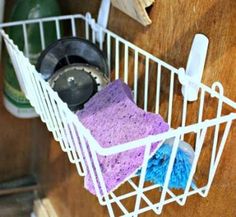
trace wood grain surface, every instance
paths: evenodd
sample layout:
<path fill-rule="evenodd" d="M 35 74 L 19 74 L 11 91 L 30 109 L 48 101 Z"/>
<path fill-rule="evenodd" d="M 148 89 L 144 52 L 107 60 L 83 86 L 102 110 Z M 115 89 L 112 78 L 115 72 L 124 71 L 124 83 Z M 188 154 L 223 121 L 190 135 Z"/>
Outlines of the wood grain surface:
<path fill-rule="evenodd" d="M 0 162 L 0 181 L 5 181 L 14 178 L 29 174 L 31 170 L 31 163 L 32 159 L 31 156 L 32 148 L 31 125 L 32 121 L 30 120 L 19 119 L 14 117 L 7 111 L 3 105 L 2 94 L 0 100 Z M 0 84 L 0 88 L 1 94 L 3 89 L 2 84 L 2 77 L 3 73 L 1 69 L 0 74 L 1 80 Z"/>
<path fill-rule="evenodd" d="M 206 65 L 202 81 L 210 87 L 214 81 L 220 81 L 224 87 L 225 95 L 236 101 L 236 75 L 235 71 L 236 65 L 236 0 L 195 0 L 191 1 L 183 0 L 158 0 L 152 7 L 149 12 L 150 17 L 153 23 L 148 27 L 144 27 L 115 8 L 111 8 L 109 24 L 109 29 L 167 62 L 177 67 L 185 67 L 192 40 L 195 34 L 200 32 L 206 34 L 210 41 Z M 101 207 L 96 198 L 84 189 L 83 184 L 83 179 L 78 176 L 75 166 L 69 163 L 68 157 L 61 150 L 59 146 L 48 134 L 45 127 L 37 119 L 33 126 L 33 142 L 38 144 L 34 150 L 33 155 L 36 160 L 34 166 L 39 178 L 43 192 L 46 194 L 61 217 L 102 217 L 109 216 L 105 207 Z M 204 198 L 197 195 L 188 198 L 185 206 L 181 207 L 175 203 L 170 204 L 164 207 L 163 212 L 161 216 L 166 217 L 178 216 L 181 217 L 236 217 L 236 148 L 235 144 L 236 134 L 236 124 L 234 123 L 222 156 L 218 170 L 208 197 Z M 90 10 L 95 17 L 99 7 L 100 1 L 87 1 L 83 0 L 77 1 L 69 0 L 67 1 L 60 1 L 65 14 L 72 13 L 83 13 Z M 211 152 L 206 148 L 202 157 L 201 170 L 199 176 L 200 182 L 206 175 L 207 162 L 205 159 Z M 215 111 L 212 107 L 214 102 L 209 99 L 205 113 L 207 118 L 215 115 Z M 190 119 L 196 115 L 195 104 L 189 105 L 189 115 Z M 177 108 L 174 112 L 175 122 L 178 122 L 180 117 Z M 155 216 L 154 212 L 148 212 L 140 216 L 150 217 Z M 177 95 L 175 99 L 176 105 L 180 103 Z M 232 110 L 226 109 L 228 113 Z M 26 141 L 18 135 L 21 140 Z M 139 78 L 142 79 L 142 73 Z M 12 121 L 11 123 L 19 124 Z"/>
<path fill-rule="evenodd" d="M 220 81 L 223 85 L 225 89 L 225 95 L 235 100 L 236 85 L 235 84 L 236 78 L 235 67 L 236 49 L 235 44 L 236 40 L 235 15 L 236 5 L 234 0 L 215 0 L 209 1 L 199 0 L 191 1 L 160 0 L 155 3 L 148 13 L 153 22 L 149 27 L 144 27 L 115 8 L 111 8 L 109 23 L 109 29 L 122 36 L 126 39 L 173 65 L 177 67 L 185 67 L 192 40 L 196 33 L 202 33 L 206 34 L 210 41 L 207 60 L 203 78 L 203 82 L 210 86 L 215 81 Z M 58 212 L 61 216 L 80 217 L 95 216 L 102 217 L 108 215 L 105 207 L 101 207 L 95 197 L 89 194 L 83 187 L 83 179 L 77 175 L 76 168 L 68 162 L 66 154 L 62 153 L 58 144 L 52 140 L 50 146 L 48 164 L 44 165 L 43 186 Z M 236 132 L 235 123 L 230 134 L 214 181 L 208 197 L 202 198 L 196 195 L 188 198 L 186 205 L 182 207 L 174 203 L 165 206 L 161 216 L 168 217 L 172 216 L 215 217 L 232 217 L 236 216 L 236 165 L 236 148 L 235 144 Z M 81 0 L 77 6 L 72 0 L 65 4 L 66 9 L 65 13 L 83 12 L 90 11 L 96 16 L 99 5 L 99 1 L 94 1 L 91 3 Z M 208 173 L 204 169 L 207 161 L 203 159 L 209 156 L 210 151 L 205 148 L 202 162 L 203 170 L 201 171 L 202 177 Z M 215 115 L 215 110 L 210 105 L 213 101 L 208 101 L 208 108 L 206 112 L 208 117 Z M 194 104 L 189 107 L 189 116 L 196 116 L 195 106 Z M 148 217 L 155 216 L 152 211 L 139 216 L 146 216 Z M 177 109 L 173 115 L 176 118 L 175 123 L 179 118 Z M 178 106 L 178 99 L 175 100 Z M 201 181 L 201 174 L 199 178 Z"/>

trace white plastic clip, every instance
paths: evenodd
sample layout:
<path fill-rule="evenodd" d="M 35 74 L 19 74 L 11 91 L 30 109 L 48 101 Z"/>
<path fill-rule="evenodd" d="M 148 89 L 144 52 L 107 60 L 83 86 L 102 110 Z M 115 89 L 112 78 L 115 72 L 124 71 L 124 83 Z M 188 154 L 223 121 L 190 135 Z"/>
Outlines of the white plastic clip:
<path fill-rule="evenodd" d="M 111 0 L 102 0 L 102 1 L 99 11 L 98 16 L 97 23 L 104 28 L 107 28 L 108 21 L 110 9 Z M 101 43 L 104 41 L 104 35 L 101 36 L 98 31 L 96 34 L 96 40 Z"/>
<path fill-rule="evenodd" d="M 189 56 L 186 69 L 186 75 L 190 76 L 192 81 L 201 82 L 204 67 L 206 58 L 209 40 L 208 39 L 205 35 L 201 34 L 196 34 L 194 38 Z M 196 101 L 198 97 L 198 95 L 199 87 L 195 84 L 191 82 L 186 85 L 182 85 L 182 92 L 183 96 L 188 98 L 186 99 L 189 101 Z M 187 88 L 186 92 L 185 88 Z"/>

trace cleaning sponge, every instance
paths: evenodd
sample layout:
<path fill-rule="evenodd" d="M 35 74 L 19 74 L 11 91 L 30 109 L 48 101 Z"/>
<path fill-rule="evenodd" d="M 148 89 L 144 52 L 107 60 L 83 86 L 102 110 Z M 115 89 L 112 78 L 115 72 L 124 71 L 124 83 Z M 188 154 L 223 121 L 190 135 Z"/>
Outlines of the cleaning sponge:
<path fill-rule="evenodd" d="M 127 85 L 120 80 L 116 80 L 108 85 L 108 86 L 99 92 L 86 103 L 83 110 L 77 112 L 77 115 L 82 123 L 90 130 L 92 134 L 101 146 L 105 148 L 128 142 L 148 136 L 158 134 L 166 131 L 170 128 L 163 120 L 161 116 L 153 113 L 146 112 L 136 106 L 133 100 L 131 91 Z M 115 189 L 140 168 L 142 164 L 144 152 L 144 147 L 134 149 L 113 155 L 105 156 L 98 156 L 99 162 L 105 183 L 107 191 L 108 192 Z M 91 193 L 95 194 L 94 186 L 89 172 L 85 179 L 85 186 Z M 159 142 L 152 144 L 150 158 L 156 149 Z M 99 188 L 101 192 L 100 185 Z"/>

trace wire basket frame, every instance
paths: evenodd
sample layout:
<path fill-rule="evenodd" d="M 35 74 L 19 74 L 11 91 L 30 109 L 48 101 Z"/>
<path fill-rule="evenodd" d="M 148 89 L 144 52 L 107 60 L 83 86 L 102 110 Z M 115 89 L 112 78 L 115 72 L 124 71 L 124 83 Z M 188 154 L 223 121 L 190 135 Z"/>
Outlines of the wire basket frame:
<path fill-rule="evenodd" d="M 215 82 L 211 88 L 201 83 L 194 82 L 180 70 L 163 61 L 97 24 L 88 12 L 86 16 L 78 15 L 63 16 L 15 22 L 0 24 L 1 32 L 21 87 L 31 104 L 54 137 L 60 143 L 62 151 L 67 152 L 70 162 L 75 164 L 79 175 L 84 176 L 89 173 L 91 175 L 100 205 L 106 205 L 110 216 L 137 216 L 142 213 L 152 210 L 156 214 L 161 214 L 164 205 L 176 201 L 179 205 L 184 205 L 188 196 L 198 194 L 204 197 L 208 194 L 228 136 L 232 122 L 236 117 L 236 113 L 222 114 L 223 105 L 236 109 L 236 103 L 224 96 L 222 84 Z M 111 73 L 111 80 L 120 78 L 126 83 L 130 85 L 134 95 L 134 101 L 146 111 L 151 111 L 161 114 L 171 127 L 170 131 L 157 135 L 153 135 L 127 143 L 107 148 L 103 148 L 92 135 L 88 129 L 84 127 L 75 114 L 71 112 L 66 104 L 60 99 L 58 95 L 41 76 L 29 61 L 29 53 L 27 33 L 27 26 L 38 24 L 40 31 L 40 38 L 42 51 L 46 46 L 45 40 L 46 34 L 42 25 L 48 22 L 54 22 L 58 40 L 62 37 L 61 26 L 62 21 L 69 24 L 69 35 L 82 37 L 89 40 L 98 45 L 101 50 L 105 53 Z M 134 175 L 125 181 L 132 189 L 128 192 L 115 190 L 111 192 L 107 192 L 98 159 L 98 155 L 107 156 L 131 150 L 140 147 L 145 147 L 144 155 L 140 177 Z M 181 193 L 177 193 L 168 187 L 178 147 L 179 141 L 184 140 L 187 135 L 191 133 L 195 134 L 194 150 L 195 154 L 188 180 L 185 188 Z M 163 186 L 145 183 L 145 176 L 152 144 L 174 137 L 175 138 L 165 179 Z M 182 108 L 177 108 L 181 116 L 181 122 L 175 127 L 172 115 L 177 93 L 177 81 L 181 85 L 192 83 L 199 88 L 199 95 L 198 106 L 195 121 L 188 123 L 189 106 L 186 98 L 182 98 Z M 213 127 L 211 153 L 209 161 L 209 171 L 206 182 L 200 186 L 196 185 L 192 186 L 193 179 L 200 161 L 202 149 L 205 144 L 206 135 Z M 5 28 L 21 25 L 25 44 L 23 54 L 4 31 Z M 211 118 L 204 118 L 204 110 L 208 99 L 216 99 L 216 116 Z M 168 81 L 167 92 L 162 90 L 163 78 L 167 74 Z M 127 208 L 125 201 L 134 198 L 134 206 L 131 210 Z M 149 195 L 150 191 L 160 195 L 153 200 Z M 114 203 L 121 209 L 117 213 L 113 208 Z M 155 85 L 155 93 L 150 92 L 150 85 Z M 162 115 L 163 97 L 165 102 L 164 111 Z M 222 125 L 225 126 L 220 137 L 220 130 Z M 97 34 L 100 38 L 99 42 L 95 42 Z M 155 71 L 155 78 L 153 82 L 153 71 Z M 143 77 L 139 77 L 142 70 Z M 99 187 L 103 190 L 100 193 Z"/>

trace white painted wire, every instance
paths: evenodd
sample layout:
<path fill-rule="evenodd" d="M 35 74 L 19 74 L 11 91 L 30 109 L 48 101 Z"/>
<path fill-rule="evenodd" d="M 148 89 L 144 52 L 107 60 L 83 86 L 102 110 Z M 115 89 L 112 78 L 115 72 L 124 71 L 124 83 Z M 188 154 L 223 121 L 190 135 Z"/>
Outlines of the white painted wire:
<path fill-rule="evenodd" d="M 107 205 L 110 216 L 115 216 L 111 204 L 116 203 L 120 208 L 125 216 L 136 216 L 151 209 L 158 214 L 160 214 L 164 205 L 176 201 L 181 205 L 184 204 L 188 196 L 198 193 L 202 196 L 206 196 L 209 190 L 222 154 L 225 143 L 231 126 L 232 120 L 236 119 L 235 113 L 223 116 L 221 116 L 222 103 L 225 103 L 236 109 L 236 103 L 214 90 L 200 83 L 198 84 L 201 89 L 201 94 L 198 118 L 198 123 L 186 126 L 187 110 L 187 100 L 183 99 L 182 118 L 182 127 L 157 135 L 153 135 L 145 138 L 108 148 L 102 148 L 87 129 L 86 130 L 77 118 L 60 99 L 58 95 L 53 91 L 24 56 L 19 52 L 17 48 L 4 32 L 1 32 L 5 41 L 17 74 L 28 97 L 47 126 L 54 136 L 59 142 L 63 151 L 67 152 L 70 162 L 75 163 L 80 175 L 85 175 L 87 169 L 90 174 L 99 200 L 102 205 Z M 128 83 L 129 79 L 129 64 L 132 59 L 128 52 L 133 53 L 134 69 L 134 99 L 136 103 L 138 99 L 138 85 L 139 55 L 143 55 L 146 60 L 145 64 L 144 93 L 144 109 L 148 111 L 149 62 L 152 61 L 157 64 L 157 74 L 155 108 L 155 112 L 159 113 L 160 108 L 161 82 L 161 72 L 162 66 L 171 72 L 170 79 L 167 122 L 171 125 L 174 90 L 174 82 L 175 74 L 178 74 L 178 70 L 172 66 L 148 53 L 122 38 L 102 27 L 98 27 L 88 13 L 86 17 L 79 15 L 73 15 L 47 18 L 0 24 L 0 28 L 20 25 L 23 29 L 23 35 L 25 43 L 24 51 L 26 56 L 29 57 L 29 51 L 27 33 L 27 25 L 32 24 L 39 24 L 42 49 L 45 49 L 45 34 L 43 26 L 44 22 L 54 21 L 56 26 L 57 39 L 61 38 L 60 21 L 69 20 L 71 21 L 72 36 L 76 36 L 76 30 L 75 19 L 81 19 L 85 24 L 85 38 L 90 40 L 90 28 L 92 32 L 92 40 L 95 44 L 97 30 L 101 36 L 106 35 L 106 49 L 104 49 L 107 55 L 109 69 L 114 70 L 116 80 L 120 77 L 120 57 L 120 48 L 124 45 L 124 81 Z M 110 193 L 111 198 L 106 192 L 106 188 L 97 157 L 97 154 L 103 155 L 111 155 L 142 147 L 145 143 L 145 150 L 143 167 L 140 178 L 139 185 L 135 186 L 131 179 L 127 181 L 134 187 L 135 191 L 126 193 L 118 196 L 113 192 Z M 151 145 L 157 141 L 161 141 L 174 136 L 176 137 L 172 152 L 164 185 L 161 194 L 160 202 L 152 203 L 143 192 L 156 189 L 160 187 L 159 185 L 144 186 L 147 163 Z M 168 186 L 178 146 L 179 138 L 183 139 L 185 133 L 196 132 L 197 134 L 195 152 L 195 156 L 186 187 L 184 193 L 180 195 L 176 195 L 168 189 Z M 199 188 L 190 189 L 191 184 L 201 151 L 207 129 L 216 125 L 216 129 L 213 142 L 214 151 L 212 153 L 211 169 L 207 186 Z M 210 94 L 218 99 L 219 103 L 217 117 L 210 120 L 202 121 L 205 95 L 206 93 Z M 133 196 L 136 196 L 135 210 L 129 212 L 121 201 Z M 217 153 L 216 148 L 218 133 L 217 126 L 226 122 L 226 127 L 220 145 Z M 111 40 L 115 41 L 115 49 L 114 68 L 111 59 Z M 140 206 L 141 199 L 146 200 L 147 206 L 142 208 Z M 105 196 L 101 197 L 100 186 Z M 169 194 L 172 198 L 167 198 L 165 194 Z M 102 50 L 104 45 L 100 43 L 99 45 Z M 189 81 L 190 78 L 186 77 L 185 79 Z"/>

